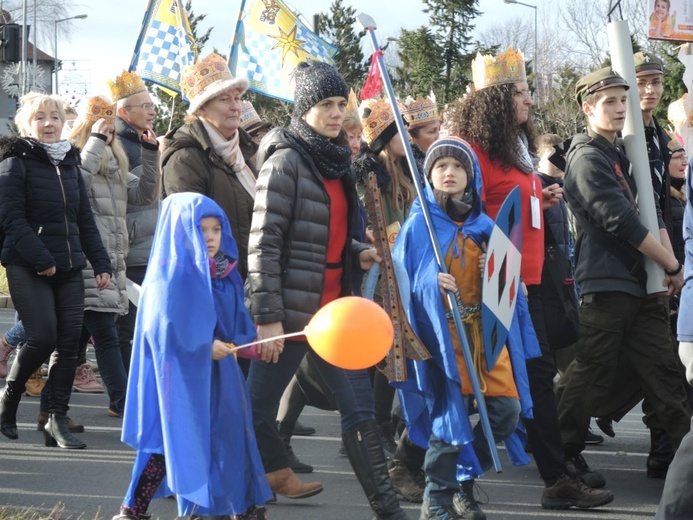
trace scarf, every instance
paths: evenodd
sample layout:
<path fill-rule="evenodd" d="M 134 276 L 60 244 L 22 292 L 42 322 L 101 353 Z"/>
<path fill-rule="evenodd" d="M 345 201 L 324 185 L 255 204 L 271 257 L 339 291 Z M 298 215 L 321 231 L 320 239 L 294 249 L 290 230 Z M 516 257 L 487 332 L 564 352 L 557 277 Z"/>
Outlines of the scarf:
<path fill-rule="evenodd" d="M 439 205 L 452 220 L 456 222 L 464 222 L 474 206 L 475 198 L 475 189 L 467 189 L 461 198 L 457 199 L 453 199 L 446 193 L 436 189 L 434 189 L 434 196 L 436 201 Z"/>
<path fill-rule="evenodd" d="M 214 257 L 209 260 L 210 266 L 210 273 L 212 278 L 225 278 L 230 273 L 237 263 L 220 251 Z"/>
<path fill-rule="evenodd" d="M 295 141 L 290 144 L 297 144 L 308 152 L 320 173 L 324 178 L 331 179 L 337 179 L 341 178 L 348 173 L 351 167 L 351 151 L 348 145 L 344 144 L 339 144 L 317 133 L 304 121 L 300 118 L 294 117 L 291 121 L 287 135 L 290 141 Z"/>
<path fill-rule="evenodd" d="M 46 143 L 38 141 L 41 146 L 45 149 L 51 161 L 54 165 L 58 165 L 65 157 L 67 153 L 71 148 L 71 144 L 66 140 L 61 140 L 54 143 Z"/>
<path fill-rule="evenodd" d="M 252 170 L 248 167 L 240 150 L 239 145 L 240 139 L 238 130 L 229 140 L 224 138 L 214 126 L 203 118 L 199 117 L 210 138 L 215 153 L 221 157 L 224 162 L 232 168 L 242 186 L 250 196 L 254 199 L 256 194 L 256 180 Z"/>
<path fill-rule="evenodd" d="M 535 156 L 529 152 L 527 137 L 522 133 L 518 138 L 518 143 L 519 155 L 516 167 L 525 174 L 529 174 L 535 171 Z"/>

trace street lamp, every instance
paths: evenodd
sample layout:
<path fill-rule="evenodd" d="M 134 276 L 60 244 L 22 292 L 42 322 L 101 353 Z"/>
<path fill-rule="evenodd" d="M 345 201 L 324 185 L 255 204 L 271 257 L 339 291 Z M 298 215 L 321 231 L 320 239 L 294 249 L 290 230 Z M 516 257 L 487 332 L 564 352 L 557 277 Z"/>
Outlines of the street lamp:
<path fill-rule="evenodd" d="M 58 25 L 59 23 L 75 19 L 86 19 L 88 15 L 86 14 L 82 14 L 74 16 L 65 18 L 54 21 L 54 58 L 55 80 L 55 94 L 58 96 L 59 92 L 58 73 L 59 63 L 57 45 L 58 47 Z"/>
<path fill-rule="evenodd" d="M 538 67 L 538 49 L 537 40 L 538 36 L 537 21 L 538 20 L 537 15 L 538 10 L 536 5 L 529 4 L 525 3 L 515 0 L 503 0 L 507 4 L 516 4 L 528 7 L 534 9 L 534 69 L 537 87 L 537 92 L 541 91 L 540 90 L 540 79 Z"/>

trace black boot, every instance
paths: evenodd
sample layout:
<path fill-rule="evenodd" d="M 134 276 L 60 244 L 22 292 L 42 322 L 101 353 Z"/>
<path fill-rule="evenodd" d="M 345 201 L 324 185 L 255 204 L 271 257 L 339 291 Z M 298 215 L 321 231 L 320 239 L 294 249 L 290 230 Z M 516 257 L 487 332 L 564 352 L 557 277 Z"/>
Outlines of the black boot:
<path fill-rule="evenodd" d="M 397 449 L 397 443 L 395 440 L 395 428 L 394 424 L 390 421 L 386 421 L 378 424 L 384 445 L 384 448 L 389 455 L 394 455 Z"/>
<path fill-rule="evenodd" d="M 657 478 L 662 479 L 666 478 L 668 469 L 674 457 L 674 452 L 667 434 L 664 430 L 657 428 L 650 428 L 651 445 L 649 454 L 646 462 L 648 478 Z"/>
<path fill-rule="evenodd" d="M 285 445 L 291 468 L 295 473 L 307 474 L 312 473 L 314 469 L 311 465 L 301 462 L 296 456 L 290 443 L 294 430 L 295 423 L 292 423 L 288 421 L 284 421 L 280 422 L 277 422 L 277 427 L 280 437 Z"/>
<path fill-rule="evenodd" d="M 85 449 L 87 445 L 75 437 L 69 430 L 67 416 L 63 415 L 59 415 L 51 413 L 44 428 L 45 445 L 49 447 L 58 447 L 68 449 Z"/>
<path fill-rule="evenodd" d="M 21 393 L 12 392 L 12 391 L 8 385 L 4 390 L 0 399 L 0 432 L 10 439 L 14 440 L 18 439 L 18 434 L 17 430 L 16 417 L 18 407 L 21 397 Z"/>
<path fill-rule="evenodd" d="M 6 385 L 0 400 L 0 432 L 10 439 L 17 439 L 18 435 L 16 421 L 16 415 L 21 396 L 25 390 L 27 381 L 44 361 L 46 357 L 38 350 L 27 345 L 18 350 L 19 351 L 12 365 L 6 380 Z"/>
<path fill-rule="evenodd" d="M 407 516 L 400 506 L 395 491 L 392 487 L 378 426 L 374 420 L 361 422 L 357 427 L 343 433 L 342 437 L 348 458 L 374 512 L 373 520 L 407 520 Z"/>

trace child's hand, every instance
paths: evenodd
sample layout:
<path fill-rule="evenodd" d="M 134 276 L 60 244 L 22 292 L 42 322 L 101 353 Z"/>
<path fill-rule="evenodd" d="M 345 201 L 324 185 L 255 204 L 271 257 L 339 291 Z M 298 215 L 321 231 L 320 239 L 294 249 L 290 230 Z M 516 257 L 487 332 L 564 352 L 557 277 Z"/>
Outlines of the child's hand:
<path fill-rule="evenodd" d="M 219 340 L 215 339 L 212 345 L 212 360 L 218 360 L 222 359 L 231 354 L 233 354 L 232 348 L 225 343 Z"/>
<path fill-rule="evenodd" d="M 446 291 L 453 291 L 453 292 L 457 290 L 457 286 L 455 278 L 451 274 L 445 273 L 438 273 L 438 280 L 439 288 L 444 299 L 446 296 Z"/>
<path fill-rule="evenodd" d="M 483 252 L 484 253 L 479 256 L 479 264 L 478 264 L 481 276 L 483 277 L 483 275 L 485 267 L 486 258 L 487 244 L 484 242 L 482 242 L 481 248 Z"/>
<path fill-rule="evenodd" d="M 383 260 L 377 253 L 376 248 L 372 248 L 361 251 L 359 255 L 359 260 L 360 266 L 363 271 L 368 271 L 375 263 L 379 263 Z"/>

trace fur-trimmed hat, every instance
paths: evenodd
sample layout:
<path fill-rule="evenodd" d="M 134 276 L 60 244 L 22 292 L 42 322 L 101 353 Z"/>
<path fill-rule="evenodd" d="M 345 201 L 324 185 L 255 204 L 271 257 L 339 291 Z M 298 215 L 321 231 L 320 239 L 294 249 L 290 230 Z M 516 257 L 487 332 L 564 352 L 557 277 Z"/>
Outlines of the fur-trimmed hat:
<path fill-rule="evenodd" d="M 424 163 L 424 170 L 427 178 L 429 178 L 434 165 L 439 158 L 446 157 L 453 157 L 461 163 L 467 172 L 468 185 L 471 185 L 474 177 L 474 157 L 470 145 L 462 139 L 451 136 L 439 139 L 433 143 L 427 151 Z"/>
<path fill-rule="evenodd" d="M 234 78 L 224 58 L 216 53 L 211 53 L 201 61 L 185 67 L 181 74 L 180 86 L 183 93 L 190 103 L 187 113 L 191 115 L 195 114 L 200 107 L 213 98 L 230 89 L 238 89 L 243 93 L 248 89 L 249 83 L 246 78 Z"/>
<path fill-rule="evenodd" d="M 295 70 L 294 115 L 299 117 L 304 115 L 308 110 L 324 99 L 338 96 L 348 99 L 349 95 L 349 89 L 345 80 L 334 67 L 326 63 L 309 59 L 298 64 Z"/>

